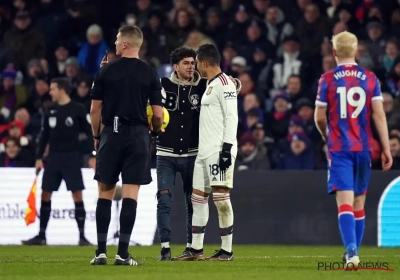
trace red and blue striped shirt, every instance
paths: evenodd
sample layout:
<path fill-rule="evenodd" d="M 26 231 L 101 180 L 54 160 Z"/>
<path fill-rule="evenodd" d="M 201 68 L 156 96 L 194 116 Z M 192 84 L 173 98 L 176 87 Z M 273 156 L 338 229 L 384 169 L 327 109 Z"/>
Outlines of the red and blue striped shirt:
<path fill-rule="evenodd" d="M 360 151 L 372 151 L 373 139 L 371 129 L 371 105 L 373 101 L 383 101 L 379 82 L 375 74 L 362 68 L 355 63 L 339 64 L 336 68 L 322 75 L 319 82 L 319 86 L 316 101 L 316 105 L 322 107 L 327 107 L 328 117 L 328 150 L 332 152 L 337 151 L 349 151 L 353 152 Z"/>

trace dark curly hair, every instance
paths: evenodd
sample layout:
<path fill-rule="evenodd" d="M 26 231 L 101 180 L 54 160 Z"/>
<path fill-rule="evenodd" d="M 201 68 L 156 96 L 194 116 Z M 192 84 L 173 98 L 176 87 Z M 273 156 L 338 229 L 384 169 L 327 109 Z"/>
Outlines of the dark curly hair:
<path fill-rule="evenodd" d="M 197 56 L 200 61 L 207 61 L 210 65 L 215 66 L 219 66 L 221 62 L 221 58 L 220 54 L 218 50 L 215 45 L 209 44 L 205 44 L 200 46 L 197 52 Z"/>
<path fill-rule="evenodd" d="M 194 59 L 196 59 L 196 52 L 193 50 L 189 48 L 184 47 L 180 47 L 171 52 L 170 57 L 170 61 L 172 65 L 176 64 L 180 64 L 179 63 L 182 59 L 191 57 Z"/>

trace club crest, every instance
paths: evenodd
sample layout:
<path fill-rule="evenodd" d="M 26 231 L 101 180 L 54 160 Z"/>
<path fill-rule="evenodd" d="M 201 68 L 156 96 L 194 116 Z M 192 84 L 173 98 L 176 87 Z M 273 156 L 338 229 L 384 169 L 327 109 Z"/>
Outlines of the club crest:
<path fill-rule="evenodd" d="M 197 106 L 199 103 L 199 95 L 195 94 L 191 95 L 190 94 L 189 99 L 190 103 L 194 106 Z"/>
<path fill-rule="evenodd" d="M 206 93 L 208 95 L 212 92 L 212 88 L 214 87 L 209 87 Z"/>

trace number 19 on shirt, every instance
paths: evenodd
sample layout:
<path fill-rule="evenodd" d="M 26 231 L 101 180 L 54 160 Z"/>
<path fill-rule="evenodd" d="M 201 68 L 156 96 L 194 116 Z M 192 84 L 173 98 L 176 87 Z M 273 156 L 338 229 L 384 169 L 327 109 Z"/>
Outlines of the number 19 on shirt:
<path fill-rule="evenodd" d="M 362 111 L 366 103 L 366 94 L 363 88 L 359 87 L 352 87 L 348 90 L 344 87 L 338 87 L 337 90 L 337 94 L 339 94 L 340 98 L 340 115 L 342 119 L 348 118 L 347 117 L 347 105 L 349 105 L 356 108 L 354 112 L 352 113 L 351 118 L 357 118 Z M 358 99 L 354 99 L 356 95 L 358 95 Z"/>

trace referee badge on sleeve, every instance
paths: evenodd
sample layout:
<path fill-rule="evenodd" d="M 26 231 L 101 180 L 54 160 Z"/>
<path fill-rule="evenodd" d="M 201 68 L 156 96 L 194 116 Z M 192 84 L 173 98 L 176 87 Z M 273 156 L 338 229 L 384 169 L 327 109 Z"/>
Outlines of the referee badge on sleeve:
<path fill-rule="evenodd" d="M 56 126 L 57 122 L 57 118 L 55 117 L 49 117 L 48 122 L 49 122 L 49 126 L 52 128 L 54 128 Z"/>
<path fill-rule="evenodd" d="M 209 87 L 206 93 L 208 96 L 212 91 L 213 87 Z"/>

